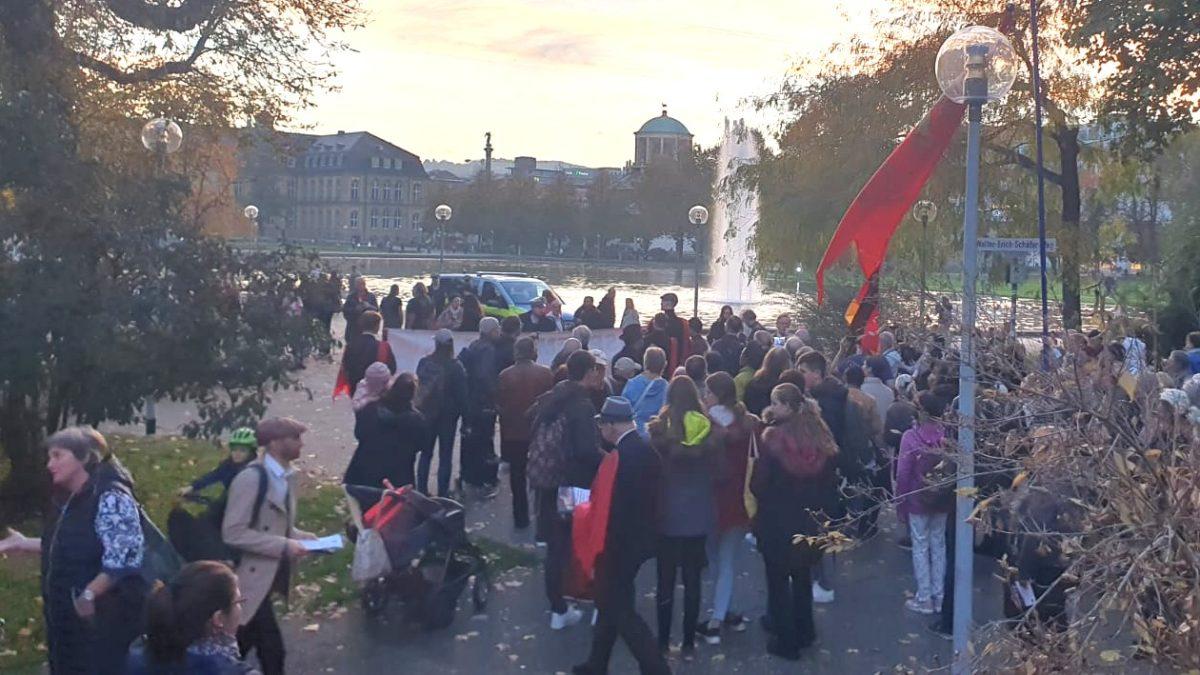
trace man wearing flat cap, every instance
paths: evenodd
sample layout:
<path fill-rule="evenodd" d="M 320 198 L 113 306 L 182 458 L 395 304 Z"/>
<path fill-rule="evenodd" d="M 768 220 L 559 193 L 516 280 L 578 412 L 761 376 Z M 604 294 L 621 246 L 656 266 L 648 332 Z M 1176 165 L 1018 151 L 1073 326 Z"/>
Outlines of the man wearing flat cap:
<path fill-rule="evenodd" d="M 527 333 L 536 332 L 553 332 L 557 330 L 557 325 L 550 313 L 549 305 L 543 298 L 536 298 L 530 303 L 531 309 L 520 315 L 522 331 Z"/>
<path fill-rule="evenodd" d="M 577 674 L 607 673 L 611 653 L 618 637 L 624 640 L 637 661 L 641 674 L 670 674 L 670 669 L 658 648 L 653 632 L 635 608 L 635 580 L 641 564 L 654 556 L 657 537 L 656 520 L 645 516 L 657 512 L 657 498 L 662 471 L 658 453 L 637 433 L 633 418 L 633 407 L 629 400 L 621 397 L 608 397 L 595 419 L 605 444 L 615 446 L 618 458 L 604 547 L 596 562 L 595 604 L 599 612 L 588 660 L 572 669 Z"/>
<path fill-rule="evenodd" d="M 300 455 L 303 444 L 301 436 L 308 428 L 299 421 L 287 417 L 261 420 L 256 429 L 256 441 L 265 451 L 235 477 L 228 491 L 221 536 L 226 545 L 239 553 L 240 559 L 235 569 L 243 598 L 242 623 L 236 636 L 243 658 L 252 649 L 256 650 L 264 675 L 281 675 L 284 671 L 284 643 L 271 603 L 271 592 L 288 593 L 290 565 L 308 553 L 300 541 L 316 537 L 295 527 L 297 477 L 291 465 Z"/>
<path fill-rule="evenodd" d="M 668 362 L 667 373 L 673 373 L 691 354 L 691 342 L 690 331 L 686 321 L 676 315 L 675 309 L 678 303 L 678 295 L 669 292 L 660 297 L 662 313 L 666 316 L 666 325 L 665 330 L 669 348 L 667 350 Z"/>

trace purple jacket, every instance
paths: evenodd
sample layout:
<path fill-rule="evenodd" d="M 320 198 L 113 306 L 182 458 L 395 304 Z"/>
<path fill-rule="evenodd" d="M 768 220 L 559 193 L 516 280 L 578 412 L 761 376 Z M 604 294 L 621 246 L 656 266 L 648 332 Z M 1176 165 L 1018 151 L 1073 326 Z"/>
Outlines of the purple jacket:
<path fill-rule="evenodd" d="M 927 421 L 907 430 L 901 438 L 897 469 L 896 492 L 898 496 L 897 513 L 902 520 L 906 520 L 909 514 L 925 515 L 933 512 L 920 501 L 914 493 L 924 487 L 924 475 L 939 463 L 941 458 L 938 451 L 945 436 L 945 430 L 938 422 Z"/>

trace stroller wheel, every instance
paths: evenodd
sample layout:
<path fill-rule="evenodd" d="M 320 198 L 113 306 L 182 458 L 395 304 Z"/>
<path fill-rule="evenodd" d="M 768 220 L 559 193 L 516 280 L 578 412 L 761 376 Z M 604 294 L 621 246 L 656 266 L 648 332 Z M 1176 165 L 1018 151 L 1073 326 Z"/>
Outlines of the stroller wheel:
<path fill-rule="evenodd" d="M 361 591 L 361 600 L 364 611 L 368 616 L 378 616 L 385 610 L 388 604 L 389 598 L 388 590 L 386 584 L 383 580 L 375 580 L 367 584 Z"/>
<path fill-rule="evenodd" d="M 480 568 L 474 576 L 472 588 L 472 599 L 475 612 L 480 614 L 486 610 L 492 589 L 489 572 L 485 564 L 481 564 Z"/>
<path fill-rule="evenodd" d="M 444 585 L 430 589 L 424 600 L 421 611 L 421 618 L 424 628 L 431 631 L 446 628 L 453 622 L 457 607 L 459 594 L 462 589 L 464 580 L 456 584 Z"/>

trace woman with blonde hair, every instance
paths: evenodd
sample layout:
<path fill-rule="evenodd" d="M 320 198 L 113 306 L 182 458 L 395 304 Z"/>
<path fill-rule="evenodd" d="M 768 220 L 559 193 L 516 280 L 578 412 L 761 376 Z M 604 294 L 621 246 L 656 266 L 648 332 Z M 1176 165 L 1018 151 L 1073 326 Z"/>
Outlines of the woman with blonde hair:
<path fill-rule="evenodd" d="M 666 390 L 666 404 L 648 426 L 651 443 L 662 458 L 663 471 L 659 501 L 659 533 L 657 606 L 659 647 L 665 651 L 669 647 L 677 571 L 681 571 L 684 588 L 683 642 L 682 649 L 685 658 L 693 658 L 700 605 L 701 573 L 706 564 L 706 539 L 716 530 L 717 512 L 715 493 L 722 456 L 722 439 L 704 412 L 695 383 L 688 377 L 680 377 L 671 381 Z"/>
<path fill-rule="evenodd" d="M 750 485 L 758 504 L 752 528 L 764 561 L 768 591 L 768 616 L 773 635 L 768 641 L 767 652 L 792 661 L 799 659 L 801 649 L 811 645 L 816 637 L 812 605 L 812 568 L 820 559 L 820 550 L 810 542 L 792 543 L 797 535 L 812 537 L 822 533 L 823 513 L 831 512 L 837 504 L 835 465 L 838 448 L 815 403 L 807 399 L 799 387 L 786 383 L 776 386 L 771 393 L 771 405 L 763 412 L 767 429 L 763 432 L 760 455 L 753 468 Z"/>

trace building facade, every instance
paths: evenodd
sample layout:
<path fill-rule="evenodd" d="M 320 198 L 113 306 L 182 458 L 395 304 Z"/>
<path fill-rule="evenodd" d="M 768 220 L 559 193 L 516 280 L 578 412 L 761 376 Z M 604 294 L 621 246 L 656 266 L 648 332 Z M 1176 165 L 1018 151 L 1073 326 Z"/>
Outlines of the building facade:
<path fill-rule="evenodd" d="M 635 170 L 642 169 L 657 158 L 666 157 L 675 160 L 688 156 L 692 152 L 693 136 L 681 122 L 669 116 L 665 104 L 660 115 L 645 122 L 635 134 L 635 148 L 633 166 Z"/>
<path fill-rule="evenodd" d="M 418 156 L 367 132 L 341 132 L 319 136 L 273 132 L 268 143 L 258 137 L 245 154 L 243 177 L 235 188 L 240 203 L 254 203 L 260 207 L 260 234 L 265 237 L 299 240 L 316 243 L 350 243 L 383 246 L 413 246 L 423 242 L 429 178 Z"/>

